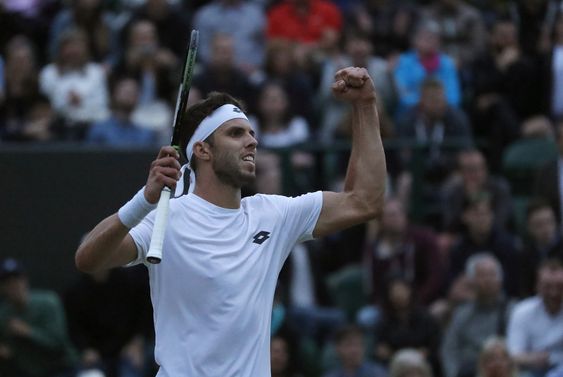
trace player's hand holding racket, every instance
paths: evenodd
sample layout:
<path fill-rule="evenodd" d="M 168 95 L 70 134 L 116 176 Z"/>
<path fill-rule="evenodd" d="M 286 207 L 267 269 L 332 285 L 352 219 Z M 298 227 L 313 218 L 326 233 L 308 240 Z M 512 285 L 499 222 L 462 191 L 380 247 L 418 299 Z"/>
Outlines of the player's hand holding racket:
<path fill-rule="evenodd" d="M 166 230 L 169 205 L 169 199 L 176 186 L 176 182 L 179 177 L 177 174 L 174 182 L 169 182 L 173 185 L 163 183 L 169 180 L 171 174 L 174 176 L 179 150 L 181 129 L 189 95 L 199 41 L 199 32 L 196 30 L 192 30 L 188 48 L 182 71 L 181 81 L 179 87 L 176 105 L 171 144 L 173 153 L 166 154 L 169 149 L 163 150 L 165 154 L 159 157 L 151 169 L 152 177 L 149 174 L 149 181 L 152 178 L 156 181 L 155 186 L 163 188 L 160 195 L 154 193 L 152 187 L 149 192 L 145 192 L 145 195 L 150 195 L 151 199 L 158 198 L 155 221 L 148 253 L 146 259 L 149 263 L 156 264 L 161 263 L 165 231 Z M 176 160 L 173 162 L 167 158 L 171 156 Z M 148 197 L 145 198 L 150 201 Z"/>
<path fill-rule="evenodd" d="M 150 170 L 144 192 L 145 199 L 153 205 L 159 201 L 162 190 L 168 186 L 173 192 L 177 182 L 181 176 L 179 159 L 179 155 L 175 148 L 171 146 L 165 146 L 161 148 L 157 157 L 151 164 Z"/>

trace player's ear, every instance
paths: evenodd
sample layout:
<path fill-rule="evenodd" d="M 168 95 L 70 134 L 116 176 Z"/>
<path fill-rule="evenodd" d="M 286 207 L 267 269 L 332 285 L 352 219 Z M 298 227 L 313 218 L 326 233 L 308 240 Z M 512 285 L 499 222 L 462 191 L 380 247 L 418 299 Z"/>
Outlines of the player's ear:
<path fill-rule="evenodd" d="M 211 155 L 211 149 L 209 144 L 204 142 L 196 142 L 193 147 L 193 153 L 198 159 L 203 160 L 209 160 Z"/>

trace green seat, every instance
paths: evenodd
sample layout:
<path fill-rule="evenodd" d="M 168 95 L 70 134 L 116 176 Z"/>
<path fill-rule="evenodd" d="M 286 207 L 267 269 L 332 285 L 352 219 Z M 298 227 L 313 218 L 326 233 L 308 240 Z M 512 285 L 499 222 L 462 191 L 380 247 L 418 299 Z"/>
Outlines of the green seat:
<path fill-rule="evenodd" d="M 323 374 L 322 355 L 322 351 L 312 338 L 305 337 L 300 341 L 299 352 L 299 358 L 301 362 L 304 375 L 312 377 L 319 377 Z"/>
<path fill-rule="evenodd" d="M 526 226 L 527 228 L 526 220 L 526 216 L 527 208 L 530 198 L 531 197 L 518 195 L 513 197 L 513 211 L 514 225 L 517 233 L 522 235 L 526 233 Z"/>
<path fill-rule="evenodd" d="M 367 304 L 367 296 L 364 292 L 362 270 L 360 266 L 353 265 L 345 267 L 338 271 L 333 273 L 327 277 L 327 284 L 331 298 L 337 307 L 343 310 L 349 322 L 354 322 L 356 317 L 358 310 Z"/>
<path fill-rule="evenodd" d="M 533 188 L 538 169 L 550 161 L 558 158 L 558 151 L 557 146 L 554 140 L 547 138 L 526 138 L 515 142 L 506 149 L 503 155 L 503 165 L 502 169 L 504 174 L 511 184 L 512 192 L 515 195 L 529 196 L 533 194 Z"/>

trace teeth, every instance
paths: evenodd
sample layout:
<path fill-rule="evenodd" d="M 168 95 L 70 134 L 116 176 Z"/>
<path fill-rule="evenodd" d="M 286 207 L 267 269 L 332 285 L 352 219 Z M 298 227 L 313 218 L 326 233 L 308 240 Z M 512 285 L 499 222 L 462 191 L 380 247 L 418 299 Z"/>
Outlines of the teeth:
<path fill-rule="evenodd" d="M 249 161 L 253 162 L 254 161 L 254 157 L 252 156 L 247 156 L 242 159 L 245 161 Z"/>

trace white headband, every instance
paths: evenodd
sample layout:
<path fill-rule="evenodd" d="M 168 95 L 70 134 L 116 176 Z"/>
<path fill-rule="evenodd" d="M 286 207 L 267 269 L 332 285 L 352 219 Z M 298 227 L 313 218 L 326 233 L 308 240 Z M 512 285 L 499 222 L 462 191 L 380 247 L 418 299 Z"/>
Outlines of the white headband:
<path fill-rule="evenodd" d="M 212 114 L 203 119 L 190 139 L 186 148 L 186 155 L 189 162 L 193 154 L 193 147 L 196 142 L 204 141 L 206 139 L 217 129 L 226 122 L 233 119 L 243 119 L 248 120 L 245 114 L 236 106 L 232 104 L 225 104 L 216 109 Z"/>
<path fill-rule="evenodd" d="M 217 129 L 226 122 L 233 119 L 244 119 L 248 121 L 248 119 L 244 113 L 239 108 L 232 104 L 225 104 L 216 109 L 213 113 L 203 119 L 190 139 L 186 148 L 186 155 L 188 160 L 188 164 L 182 166 L 182 174 L 186 171 L 193 154 L 193 146 L 196 142 L 205 140 Z M 182 195 L 184 191 L 184 180 L 183 178 L 178 181 L 176 188 L 174 198 Z M 189 193 L 193 192 L 195 185 L 195 173 L 190 170 L 190 176 Z"/>

